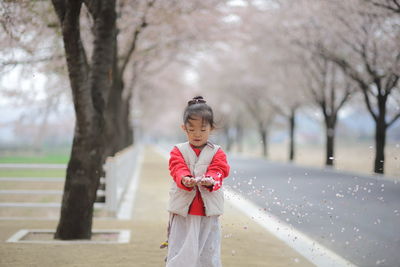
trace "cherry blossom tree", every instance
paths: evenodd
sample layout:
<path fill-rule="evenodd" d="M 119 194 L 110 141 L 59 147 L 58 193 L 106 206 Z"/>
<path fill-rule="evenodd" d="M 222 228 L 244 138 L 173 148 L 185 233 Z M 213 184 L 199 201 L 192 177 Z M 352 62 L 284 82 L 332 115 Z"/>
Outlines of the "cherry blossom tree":
<path fill-rule="evenodd" d="M 400 105 L 400 89 L 399 85 L 400 71 L 400 48 L 397 44 L 400 40 L 400 32 L 396 22 L 398 19 L 397 15 L 388 16 L 370 12 L 371 5 L 357 0 L 344 3 L 332 3 L 328 8 L 334 8 L 338 11 L 333 15 L 325 17 L 324 30 L 331 36 L 331 43 L 319 42 L 318 47 L 320 55 L 340 66 L 345 73 L 356 83 L 364 98 L 366 107 L 375 123 L 375 153 L 374 173 L 384 173 L 384 154 L 387 130 L 400 118 L 400 113 L 395 107 Z M 334 22 L 335 27 L 329 26 Z"/>

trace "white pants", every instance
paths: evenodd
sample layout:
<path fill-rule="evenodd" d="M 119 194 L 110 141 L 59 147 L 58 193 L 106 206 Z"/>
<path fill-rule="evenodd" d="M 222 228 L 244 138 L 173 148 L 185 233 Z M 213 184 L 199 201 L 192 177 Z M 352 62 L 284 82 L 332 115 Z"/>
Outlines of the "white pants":
<path fill-rule="evenodd" d="M 219 220 L 219 216 L 204 216 L 190 215 L 190 214 L 185 217 L 176 214 L 172 220 L 168 243 L 168 252 L 166 266 L 169 267 L 221 267 L 220 246 L 221 248 L 221 230 Z"/>

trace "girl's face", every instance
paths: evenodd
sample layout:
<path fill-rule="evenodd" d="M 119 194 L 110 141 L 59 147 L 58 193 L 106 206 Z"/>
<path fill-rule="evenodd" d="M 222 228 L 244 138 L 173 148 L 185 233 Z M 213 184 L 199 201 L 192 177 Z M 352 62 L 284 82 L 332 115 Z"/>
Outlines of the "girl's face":
<path fill-rule="evenodd" d="M 193 146 L 200 147 L 206 144 L 208 140 L 209 135 L 212 130 L 211 125 L 205 121 L 203 125 L 202 123 L 202 119 L 199 117 L 193 117 L 193 119 L 189 119 L 187 123 L 181 126 L 182 128 L 185 132 L 187 136 L 189 143 L 193 145 Z"/>

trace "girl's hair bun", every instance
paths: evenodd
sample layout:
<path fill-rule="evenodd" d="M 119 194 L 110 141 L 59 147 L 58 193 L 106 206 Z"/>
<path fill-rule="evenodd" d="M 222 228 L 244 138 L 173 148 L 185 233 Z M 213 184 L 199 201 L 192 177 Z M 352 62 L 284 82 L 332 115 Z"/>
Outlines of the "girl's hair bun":
<path fill-rule="evenodd" d="M 195 104 L 202 103 L 206 103 L 206 102 L 202 96 L 194 96 L 192 100 L 188 101 L 188 106 Z"/>
<path fill-rule="evenodd" d="M 184 111 L 183 117 L 183 121 L 185 125 L 190 121 L 188 120 L 192 120 L 197 119 L 194 117 L 200 117 L 202 121 L 202 125 L 204 123 L 209 123 L 212 128 L 216 127 L 215 126 L 214 123 L 214 119 L 213 112 L 210 106 L 206 104 L 206 102 L 202 96 L 195 96 L 189 101 Z"/>

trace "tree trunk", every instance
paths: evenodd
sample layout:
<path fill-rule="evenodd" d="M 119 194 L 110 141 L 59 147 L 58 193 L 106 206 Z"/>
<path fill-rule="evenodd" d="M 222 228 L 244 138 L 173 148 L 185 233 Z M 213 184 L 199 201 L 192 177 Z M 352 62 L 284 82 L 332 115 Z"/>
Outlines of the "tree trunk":
<path fill-rule="evenodd" d="M 112 88 L 109 93 L 105 117 L 106 122 L 105 136 L 105 140 L 107 140 L 105 150 L 103 156 L 103 162 L 105 162 L 106 158 L 110 156 L 114 156 L 117 152 L 128 146 L 130 146 L 126 144 L 125 136 L 127 135 L 127 131 L 130 127 L 124 124 L 128 124 L 128 119 L 125 117 L 129 115 L 129 106 L 127 109 L 127 115 L 125 113 L 125 104 L 122 98 L 123 82 L 117 78 L 113 77 L 113 83 Z M 106 191 L 106 183 L 101 183 L 97 189 Z M 96 198 L 96 202 L 105 202 L 105 196 L 99 196 Z M 114 68 L 113 72 L 114 76 L 118 76 L 118 70 Z"/>
<path fill-rule="evenodd" d="M 121 113 L 122 96 L 123 84 L 119 79 L 116 83 L 114 79 L 112 89 L 109 94 L 108 98 L 108 102 L 106 112 L 106 121 L 107 125 L 106 130 L 106 140 L 108 140 L 107 145 L 105 156 L 112 156 L 120 150 L 120 145 L 121 139 L 124 129 L 121 128 L 120 118 L 122 114 Z"/>
<path fill-rule="evenodd" d="M 131 121 L 130 120 L 130 99 L 122 99 L 121 106 L 121 118 L 119 121 L 122 127 L 123 131 L 123 136 L 122 140 L 121 147 L 125 148 L 133 144 L 134 141 L 133 136 L 133 126 Z"/>
<path fill-rule="evenodd" d="M 229 151 L 230 148 L 229 143 L 230 143 L 229 138 L 229 134 L 228 127 L 224 126 L 223 128 L 223 132 L 225 139 L 225 146 L 227 151 Z"/>
<path fill-rule="evenodd" d="M 60 218 L 54 238 L 67 240 L 72 239 L 91 239 L 93 207 L 100 178 L 103 172 L 102 168 L 103 164 L 105 145 L 104 139 L 105 125 L 104 111 L 106 104 L 106 96 L 111 86 L 111 80 L 109 76 L 112 68 L 113 58 L 113 42 L 115 42 L 115 0 L 107 0 L 92 2 L 89 10 L 94 18 L 94 46 L 90 68 L 86 58 L 86 54 L 81 41 L 79 19 L 82 1 L 51 0 L 53 4 L 61 25 L 70 83 L 72 91 L 76 117 L 75 129 L 70 159 L 68 163 L 61 210 Z"/>
<path fill-rule="evenodd" d="M 70 239 L 91 239 L 91 234 L 93 211 L 93 207 L 99 182 L 99 163 L 101 156 L 101 148 L 95 139 L 99 139 L 100 132 L 96 131 L 92 131 L 93 135 L 88 138 L 81 134 L 76 132 L 73 141 L 71 154 L 71 158 L 68 164 L 62 204 L 60 220 L 54 238 L 67 240 Z"/>
<path fill-rule="evenodd" d="M 122 95 L 123 89 L 123 84 L 121 80 L 120 83 L 122 85 L 112 89 L 114 96 L 110 98 L 109 107 L 107 111 L 108 129 L 108 140 L 111 140 L 108 144 L 108 156 L 112 156 L 117 152 L 125 148 L 133 143 L 133 135 L 132 126 L 129 115 L 130 110 L 129 99 L 124 99 Z"/>
<path fill-rule="evenodd" d="M 263 124 L 260 124 L 259 127 L 259 131 L 261 139 L 262 145 L 262 154 L 265 158 L 266 157 L 268 156 L 268 152 L 267 148 L 268 132 L 266 128 Z"/>
<path fill-rule="evenodd" d="M 374 172 L 376 173 L 383 174 L 384 172 L 384 161 L 385 159 L 384 152 L 386 140 L 386 131 L 387 129 L 384 116 L 379 116 L 377 122 L 376 120 L 375 129 L 375 145 L 376 143 L 375 153 Z"/>
<path fill-rule="evenodd" d="M 325 165 L 328 166 L 333 166 L 334 164 L 334 155 L 335 135 L 336 119 L 330 116 L 325 118 L 326 132 L 326 160 Z"/>
<path fill-rule="evenodd" d="M 236 123 L 236 136 L 237 152 L 241 153 L 242 151 L 243 153 L 243 128 L 239 120 L 237 120 Z"/>
<path fill-rule="evenodd" d="M 378 111 L 379 113 L 377 115 L 373 116 L 375 120 L 375 138 L 376 150 L 374 166 L 374 173 L 384 174 L 384 154 L 386 139 L 386 133 L 388 125 L 386 122 L 386 113 L 387 95 L 381 93 L 380 89 L 377 97 Z M 376 84 L 379 90 L 380 88 L 381 82 L 376 80 Z"/>
<path fill-rule="evenodd" d="M 289 135 L 290 139 L 289 154 L 289 160 L 292 161 L 294 160 L 295 150 L 294 146 L 295 144 L 295 139 L 294 141 L 295 135 L 295 108 L 293 108 L 292 107 L 291 112 L 289 119 L 290 130 Z"/>
<path fill-rule="evenodd" d="M 108 96 L 108 102 L 106 114 L 107 126 L 106 134 L 108 142 L 105 156 L 112 156 L 119 151 L 125 148 L 133 143 L 133 133 L 132 126 L 129 120 L 130 104 L 129 105 L 131 93 L 129 91 L 124 98 L 125 84 L 123 80 L 123 74 L 121 69 L 118 64 L 118 45 L 116 41 L 113 48 L 115 57 L 114 59 L 112 77 L 113 81 L 112 88 Z"/>
<path fill-rule="evenodd" d="M 233 142 L 230 130 L 229 125 L 227 125 L 223 128 L 225 139 L 225 143 L 227 152 L 230 152 L 231 151 Z"/>

